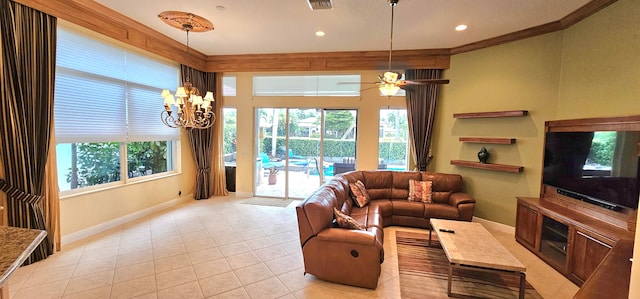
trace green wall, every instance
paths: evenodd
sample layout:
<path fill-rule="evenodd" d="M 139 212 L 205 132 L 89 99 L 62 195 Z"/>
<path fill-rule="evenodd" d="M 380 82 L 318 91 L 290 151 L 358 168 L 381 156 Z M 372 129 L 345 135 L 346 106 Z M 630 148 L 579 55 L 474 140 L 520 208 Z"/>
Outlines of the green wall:
<path fill-rule="evenodd" d="M 516 196 L 537 196 L 539 192 L 545 121 L 551 120 L 640 114 L 640 17 L 640 0 L 621 0 L 566 30 L 453 56 L 450 69 L 445 74 L 452 83 L 443 87 L 433 142 L 435 161 L 433 171 L 459 173 L 464 177 L 467 190 L 478 200 L 475 216 L 513 226 L 515 222 Z M 522 174 L 505 173 L 452 166 L 448 161 L 456 159 L 477 161 L 476 154 L 483 145 L 492 155 L 489 162 L 525 166 Z M 529 110 L 529 116 L 513 118 L 471 119 L 453 119 L 452 113 L 514 110 Z M 509 137 L 518 139 L 514 145 L 489 145 L 458 142 L 458 137 Z"/>
<path fill-rule="evenodd" d="M 560 85 L 558 110 L 557 114 L 560 119 L 568 119 L 590 117 L 632 115 L 640 114 L 640 0 L 620 0 L 603 10 L 564 31 L 563 44 L 562 71 Z"/>
<path fill-rule="evenodd" d="M 436 172 L 460 173 L 464 178 L 466 190 L 477 199 L 475 216 L 510 225 L 515 225 L 516 196 L 535 196 L 539 194 L 544 126 L 544 121 L 555 118 L 561 60 L 562 32 L 557 32 L 498 46 L 453 56 L 450 69 L 445 74 L 452 82 L 443 88 L 439 104 L 433 144 Z M 484 145 L 490 154 L 489 162 L 524 166 L 524 173 L 516 174 L 451 166 L 449 160 L 466 160 L 477 161 L 477 153 Z M 505 111 L 508 110 L 529 110 L 529 115 L 525 117 L 505 118 L 454 119 L 452 114 L 468 112 Z M 458 142 L 459 137 L 502 137 L 517 138 L 514 145 L 501 145 L 466 143 Z"/>

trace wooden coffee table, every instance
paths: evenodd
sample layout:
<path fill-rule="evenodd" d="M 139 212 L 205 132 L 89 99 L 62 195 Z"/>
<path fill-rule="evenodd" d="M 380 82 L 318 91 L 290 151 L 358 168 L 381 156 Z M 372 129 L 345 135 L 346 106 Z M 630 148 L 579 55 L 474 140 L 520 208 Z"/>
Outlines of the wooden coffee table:
<path fill-rule="evenodd" d="M 437 219 L 430 219 L 432 229 L 429 235 L 429 247 L 431 240 L 431 232 L 435 231 L 450 263 L 449 267 L 447 293 L 450 297 L 453 295 L 451 291 L 453 267 L 467 270 L 491 272 L 507 273 L 520 276 L 519 295 L 520 299 L 524 299 L 525 287 L 526 267 L 517 259 L 479 223 Z"/>

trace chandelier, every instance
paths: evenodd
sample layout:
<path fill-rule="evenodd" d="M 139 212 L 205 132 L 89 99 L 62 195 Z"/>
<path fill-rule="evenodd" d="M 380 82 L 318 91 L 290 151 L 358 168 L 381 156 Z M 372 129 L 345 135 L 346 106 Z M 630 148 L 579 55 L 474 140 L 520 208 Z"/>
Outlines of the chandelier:
<path fill-rule="evenodd" d="M 190 81 L 190 77 L 192 70 L 189 64 L 189 32 L 204 32 L 213 30 L 213 24 L 209 21 L 199 16 L 190 13 L 175 11 L 166 11 L 157 15 L 161 20 L 172 27 L 186 31 L 187 37 L 186 42 L 187 50 L 186 79 L 182 86 L 178 87 L 175 96 L 167 89 L 162 90 L 161 96 L 164 100 L 164 111 L 161 112 L 161 119 L 164 124 L 172 128 L 186 128 L 205 129 L 211 127 L 215 121 L 215 114 L 213 110 L 214 97 L 212 91 L 207 91 L 204 97 L 202 97 L 198 88 L 194 87 Z M 172 106 L 176 108 L 177 112 L 173 110 Z"/>

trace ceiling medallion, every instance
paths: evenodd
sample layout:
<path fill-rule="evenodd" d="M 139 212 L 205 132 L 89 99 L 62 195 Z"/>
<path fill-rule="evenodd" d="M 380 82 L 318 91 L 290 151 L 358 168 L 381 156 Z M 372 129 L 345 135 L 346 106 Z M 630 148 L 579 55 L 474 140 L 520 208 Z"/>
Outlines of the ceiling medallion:
<path fill-rule="evenodd" d="M 166 11 L 159 14 L 158 17 L 165 23 L 173 27 L 184 31 L 199 32 L 205 32 L 209 31 L 214 30 L 213 24 L 208 20 L 200 16 L 191 13 L 178 11 Z"/>

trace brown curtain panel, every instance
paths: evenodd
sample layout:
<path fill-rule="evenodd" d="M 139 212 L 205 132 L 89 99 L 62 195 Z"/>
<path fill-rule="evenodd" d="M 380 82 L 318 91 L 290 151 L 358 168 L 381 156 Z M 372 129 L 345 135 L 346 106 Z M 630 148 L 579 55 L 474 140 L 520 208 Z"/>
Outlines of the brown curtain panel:
<path fill-rule="evenodd" d="M 43 207 L 44 217 L 48 234 L 55 252 L 61 250 L 60 214 L 59 187 L 58 183 L 57 160 L 54 121 L 52 117 L 51 122 L 51 130 L 48 160 L 45 169 L 45 185 L 44 193 L 45 199 L 43 203 Z"/>
<path fill-rule="evenodd" d="M 0 0 L 0 35 L 2 50 L 1 56 L 2 64 L 0 84 L 0 145 L 3 149 L 1 158 L 4 168 L 4 178 L 0 178 L 0 190 L 6 193 L 7 222 L 9 226 L 47 230 L 43 211 L 45 199 L 46 167 L 49 152 L 51 131 L 50 127 L 53 117 L 53 110 L 56 44 L 56 18 L 8 0 Z M 42 259 L 53 253 L 52 236 L 50 231 L 49 236 L 37 247 L 24 264 L 29 264 Z"/>
<path fill-rule="evenodd" d="M 212 164 L 217 161 L 213 161 L 214 149 L 213 143 L 216 126 L 220 126 L 220 121 L 216 120 L 213 127 L 206 129 L 186 129 L 189 135 L 190 145 L 196 164 L 196 181 L 194 198 L 198 200 L 201 199 L 208 199 L 212 194 L 212 177 L 221 176 L 224 182 L 224 167 L 221 172 L 217 168 L 212 173 Z M 181 75 L 183 82 L 189 78 L 194 87 L 198 88 L 202 95 L 208 91 L 212 91 L 217 98 L 217 82 L 215 73 L 198 71 L 183 65 L 181 67 Z M 217 118 L 220 114 L 219 103 L 214 103 L 214 109 Z"/>
<path fill-rule="evenodd" d="M 224 100 L 222 92 L 216 94 L 216 101 L 214 108 L 215 113 L 218 118 L 213 127 L 213 140 L 212 167 L 211 184 L 214 196 L 225 196 L 229 194 L 226 188 L 226 175 L 224 161 L 224 145 L 223 138 L 224 140 L 223 127 L 224 121 L 222 111 Z M 223 90 L 222 81 L 222 74 L 218 73 L 216 76 L 216 90 L 221 91 Z"/>
<path fill-rule="evenodd" d="M 406 90 L 407 111 L 408 119 L 410 147 L 417 171 L 426 171 L 427 167 L 432 159 L 430 147 L 437 103 L 439 85 L 407 85 Z M 429 79 L 439 79 L 442 71 L 439 69 L 411 69 L 405 71 L 406 80 Z"/>

